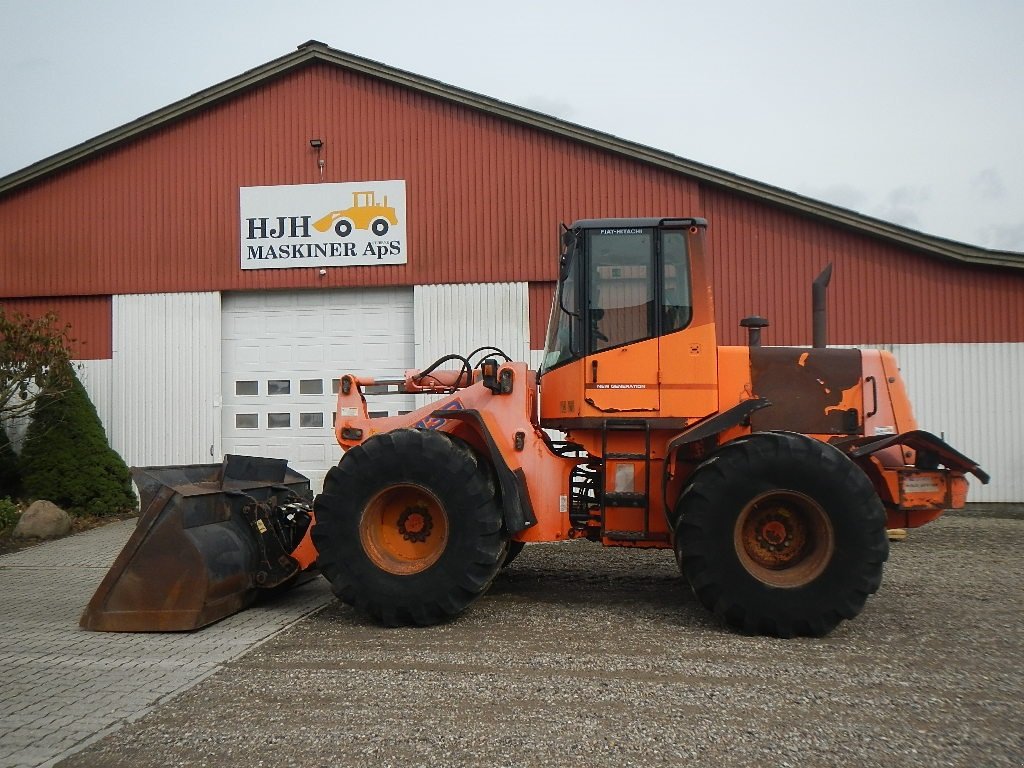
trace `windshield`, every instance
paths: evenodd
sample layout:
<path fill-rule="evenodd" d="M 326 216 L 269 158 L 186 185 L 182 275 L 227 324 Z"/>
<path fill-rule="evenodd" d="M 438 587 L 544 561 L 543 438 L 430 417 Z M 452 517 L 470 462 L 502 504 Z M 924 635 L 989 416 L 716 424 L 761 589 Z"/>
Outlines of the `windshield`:
<path fill-rule="evenodd" d="M 580 257 L 576 252 L 575 239 L 562 255 L 561 279 L 555 293 L 547 330 L 544 357 L 541 368 L 542 372 L 548 370 L 566 360 L 578 356 L 581 344 L 578 328 L 578 288 L 576 276 L 579 268 Z"/>

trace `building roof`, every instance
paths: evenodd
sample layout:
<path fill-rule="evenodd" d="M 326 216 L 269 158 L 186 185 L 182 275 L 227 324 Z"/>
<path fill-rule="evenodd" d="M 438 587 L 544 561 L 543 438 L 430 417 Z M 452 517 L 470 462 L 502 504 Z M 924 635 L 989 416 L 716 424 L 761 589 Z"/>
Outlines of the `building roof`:
<path fill-rule="evenodd" d="M 1 178 L 0 192 L 2 196 L 166 124 L 184 117 L 290 71 L 317 63 L 325 63 L 428 94 L 435 97 L 672 171 L 711 185 L 917 250 L 927 255 L 978 265 L 1024 269 L 1024 253 L 988 249 L 930 235 L 865 215 L 560 119 L 469 91 L 332 48 L 318 41 L 309 41 L 299 46 L 296 51 L 262 65 Z"/>

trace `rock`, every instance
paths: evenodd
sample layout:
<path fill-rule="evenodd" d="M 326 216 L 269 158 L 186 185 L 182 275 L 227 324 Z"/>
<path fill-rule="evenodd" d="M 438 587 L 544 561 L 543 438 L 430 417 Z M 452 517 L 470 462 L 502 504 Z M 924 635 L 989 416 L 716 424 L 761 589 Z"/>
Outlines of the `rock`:
<path fill-rule="evenodd" d="M 43 500 L 39 500 L 32 503 L 22 514 L 12 534 L 16 538 L 39 538 L 46 539 L 59 537 L 68 534 L 72 528 L 69 514 L 51 502 Z"/>
<path fill-rule="evenodd" d="M 888 537 L 890 542 L 896 542 L 905 540 L 907 537 L 907 533 L 906 529 L 896 528 L 887 530 Z"/>

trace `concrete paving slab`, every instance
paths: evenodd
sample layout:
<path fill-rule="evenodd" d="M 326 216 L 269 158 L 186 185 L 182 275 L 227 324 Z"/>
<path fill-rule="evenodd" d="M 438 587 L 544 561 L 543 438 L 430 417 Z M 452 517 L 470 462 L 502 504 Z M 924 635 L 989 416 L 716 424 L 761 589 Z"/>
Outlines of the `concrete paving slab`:
<path fill-rule="evenodd" d="M 221 666 L 331 601 L 332 595 L 326 581 L 319 579 L 297 588 L 281 599 L 255 606 L 196 633 L 90 633 L 77 628 L 80 614 L 134 528 L 135 520 L 127 520 L 0 557 L 0 768 L 50 766 L 198 683 Z"/>

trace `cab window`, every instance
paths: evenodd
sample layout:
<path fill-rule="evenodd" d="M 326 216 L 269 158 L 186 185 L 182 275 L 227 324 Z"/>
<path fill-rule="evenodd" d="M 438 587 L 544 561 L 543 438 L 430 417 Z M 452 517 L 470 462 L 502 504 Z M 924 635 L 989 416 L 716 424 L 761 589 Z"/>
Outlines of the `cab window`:
<path fill-rule="evenodd" d="M 666 334 L 686 327 L 692 319 L 692 302 L 688 263 L 686 233 L 681 230 L 664 230 L 662 235 L 663 286 L 662 291 L 662 322 L 661 333 Z"/>

